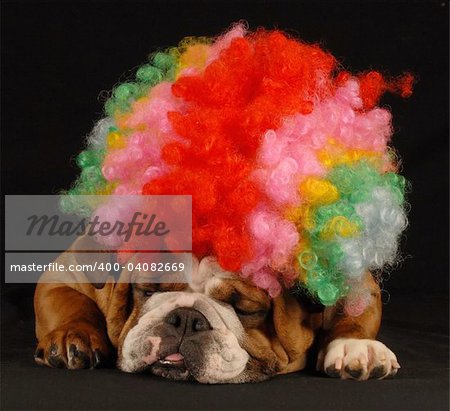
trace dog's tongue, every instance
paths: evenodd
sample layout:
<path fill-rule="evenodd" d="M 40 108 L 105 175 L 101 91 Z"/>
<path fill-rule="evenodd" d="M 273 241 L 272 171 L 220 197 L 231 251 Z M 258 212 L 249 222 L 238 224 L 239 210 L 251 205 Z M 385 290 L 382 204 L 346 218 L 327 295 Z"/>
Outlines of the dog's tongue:
<path fill-rule="evenodd" d="M 168 361 L 172 361 L 175 362 L 184 360 L 184 356 L 179 353 L 174 353 L 164 358 L 164 360 Z"/>

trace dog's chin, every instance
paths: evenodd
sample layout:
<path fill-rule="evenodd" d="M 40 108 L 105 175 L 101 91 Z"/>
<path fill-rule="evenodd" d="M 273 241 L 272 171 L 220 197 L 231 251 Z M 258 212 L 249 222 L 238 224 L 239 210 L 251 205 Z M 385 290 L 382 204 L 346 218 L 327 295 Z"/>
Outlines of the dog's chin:
<path fill-rule="evenodd" d="M 148 371 L 157 376 L 172 380 L 178 381 L 195 380 L 193 375 L 192 370 L 198 368 L 194 365 L 192 369 L 192 362 L 187 361 L 184 355 L 179 352 L 161 357 L 148 367 Z M 189 363 L 191 366 L 190 368 Z"/>
<path fill-rule="evenodd" d="M 185 364 L 184 360 L 176 361 L 158 360 L 150 366 L 150 372 L 155 375 L 171 380 L 180 381 L 184 381 L 188 380 L 193 379 L 190 373 Z"/>

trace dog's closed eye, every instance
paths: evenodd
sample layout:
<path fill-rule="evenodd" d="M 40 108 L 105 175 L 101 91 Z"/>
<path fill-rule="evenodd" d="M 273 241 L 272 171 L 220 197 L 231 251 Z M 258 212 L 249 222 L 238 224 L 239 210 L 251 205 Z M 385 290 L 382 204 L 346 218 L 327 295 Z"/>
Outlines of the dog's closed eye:
<path fill-rule="evenodd" d="M 255 316 L 262 316 L 266 314 L 266 311 L 261 309 L 262 310 L 250 311 L 244 310 L 238 307 L 233 307 L 235 311 L 238 316 L 244 316 L 248 317 Z"/>

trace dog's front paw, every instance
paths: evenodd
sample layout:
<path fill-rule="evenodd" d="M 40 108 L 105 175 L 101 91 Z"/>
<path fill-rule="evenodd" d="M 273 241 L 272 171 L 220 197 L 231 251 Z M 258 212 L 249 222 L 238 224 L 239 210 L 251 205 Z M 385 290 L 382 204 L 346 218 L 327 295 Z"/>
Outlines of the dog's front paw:
<path fill-rule="evenodd" d="M 79 369 L 84 368 L 96 368 L 105 364 L 110 350 L 107 338 L 93 326 L 91 324 L 82 322 L 73 322 L 52 331 L 39 341 L 34 357 L 37 364 L 42 365 L 46 365 L 55 368 Z"/>
<path fill-rule="evenodd" d="M 375 340 L 363 339 L 339 338 L 334 340 L 324 349 L 319 354 L 317 365 L 317 369 L 324 372 L 330 376 L 345 379 L 366 380 L 370 378 L 379 379 L 395 375 L 400 367 L 395 354 L 381 342 Z"/>

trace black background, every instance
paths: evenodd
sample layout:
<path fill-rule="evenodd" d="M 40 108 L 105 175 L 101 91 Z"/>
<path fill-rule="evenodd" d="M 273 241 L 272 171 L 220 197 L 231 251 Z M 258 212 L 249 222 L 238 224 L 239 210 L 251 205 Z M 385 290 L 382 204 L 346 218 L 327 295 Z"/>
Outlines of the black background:
<path fill-rule="evenodd" d="M 150 52 L 174 45 L 186 35 L 216 35 L 241 18 L 247 20 L 251 29 L 261 26 L 284 29 L 310 42 L 319 42 L 337 57 L 346 68 L 354 72 L 375 69 L 396 75 L 406 70 L 415 73 L 417 82 L 413 96 L 408 101 L 387 95 L 381 102 L 393 111 L 395 133 L 393 142 L 403 160 L 403 174 L 413 184 L 408 199 L 411 205 L 410 224 L 402 244 L 405 260 L 384 284 L 386 292 L 385 321 L 392 328 L 384 328 L 385 338 L 400 343 L 436 351 L 422 365 L 424 369 L 440 367 L 439 381 L 446 383 L 448 376 L 448 187 L 448 1 L 337 1 L 323 2 L 285 1 L 151 1 L 134 3 L 126 2 L 40 2 L 2 1 L 2 98 L 1 103 L 2 187 L 4 194 L 55 194 L 71 185 L 78 172 L 73 160 L 75 155 L 82 150 L 84 137 L 100 117 L 107 90 L 134 74 L 133 68 L 143 63 Z M 9 383 L 2 382 L 4 405 L 9 408 L 77 408 L 99 408 L 106 402 L 86 403 L 77 394 L 70 406 L 63 397 L 32 402 L 36 392 L 28 383 L 29 394 L 23 393 L 14 366 L 38 380 L 57 378 L 63 391 L 83 381 L 61 371 L 42 371 L 33 365 L 32 295 L 34 287 L 26 285 L 2 284 L 2 361 L 10 366 Z M 410 394 L 400 385 L 380 403 L 362 402 L 366 408 L 428 409 L 442 407 L 446 402 L 446 388 L 435 393 L 437 381 L 421 381 L 422 372 L 409 374 L 407 364 L 404 374 L 413 387 Z M 149 408 L 176 407 L 210 407 L 285 408 L 301 407 L 301 399 L 295 399 L 295 391 L 278 394 L 283 401 L 270 396 L 265 403 L 256 390 L 248 404 L 207 402 L 210 394 L 229 397 L 231 388 L 222 387 L 220 391 L 200 391 L 204 402 L 168 402 L 167 398 L 145 406 Z M 368 384 L 361 392 L 346 394 L 342 402 L 307 402 L 310 408 L 362 407 L 348 398 L 370 396 L 372 392 Z M 263 384 L 268 389 L 279 386 L 279 381 L 288 386 L 294 376 Z M 158 392 L 172 389 L 175 384 L 158 381 Z M 19 347 L 23 348 L 20 366 L 13 361 Z M 121 379 L 112 369 L 106 377 L 114 390 L 111 378 Z M 335 390 L 328 380 L 319 379 L 326 382 L 320 389 Z M 128 409 L 144 408 L 143 403 L 130 404 Z M 428 333 L 420 336 L 408 334 L 406 330 Z M 92 384 L 102 384 L 88 371 Z M 423 399 L 408 403 L 411 394 Z M 186 396 L 193 395 L 186 386 L 181 386 Z M 298 387 L 307 385 L 309 380 L 301 379 Z M 240 387 L 240 394 L 247 398 L 246 389 Z M 388 389 L 380 383 L 376 390 Z M 433 347 L 439 336 L 439 348 Z"/>

